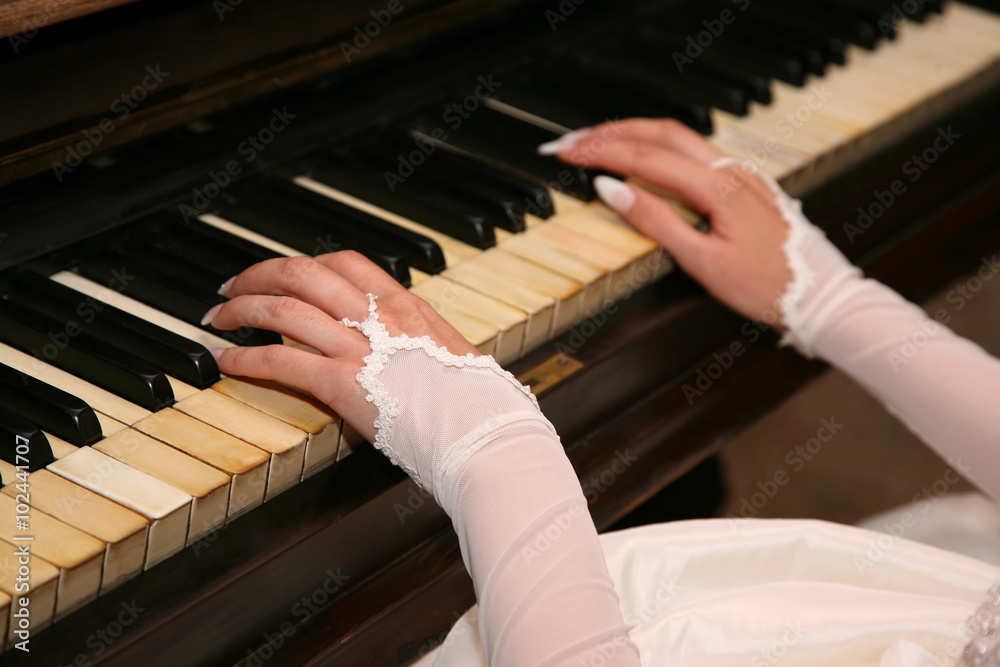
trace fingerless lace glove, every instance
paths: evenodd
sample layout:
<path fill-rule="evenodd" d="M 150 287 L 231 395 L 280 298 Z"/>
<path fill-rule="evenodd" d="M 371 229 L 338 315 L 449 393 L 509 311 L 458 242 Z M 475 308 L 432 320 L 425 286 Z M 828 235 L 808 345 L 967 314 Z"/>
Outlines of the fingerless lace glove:
<path fill-rule="evenodd" d="M 480 609 L 480 640 L 489 665 L 519 667 L 542 665 L 638 665 L 638 651 L 630 640 L 582 489 L 551 424 L 543 416 L 532 393 L 488 356 L 455 356 L 426 337 L 389 336 L 377 313 L 375 297 L 370 295 L 369 317 L 362 323 L 343 321 L 368 337 L 372 349 L 358 378 L 378 412 L 375 446 L 429 492 L 452 519 L 466 566 L 472 577 Z"/>

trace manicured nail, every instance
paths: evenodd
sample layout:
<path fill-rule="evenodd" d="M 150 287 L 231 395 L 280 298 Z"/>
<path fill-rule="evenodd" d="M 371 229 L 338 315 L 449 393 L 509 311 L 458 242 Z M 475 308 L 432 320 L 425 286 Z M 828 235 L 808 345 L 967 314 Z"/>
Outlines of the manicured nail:
<path fill-rule="evenodd" d="M 210 347 L 209 350 L 215 360 L 218 361 L 223 353 L 224 349 L 216 347 Z"/>
<path fill-rule="evenodd" d="M 620 214 L 625 214 L 632 208 L 636 200 L 636 195 L 630 187 L 622 181 L 609 176 L 599 175 L 594 180 L 594 186 L 600 198 L 610 207 Z"/>
<path fill-rule="evenodd" d="M 539 155 L 554 155 L 564 150 L 572 148 L 580 139 L 588 134 L 591 130 L 588 128 L 582 128 L 563 135 L 557 139 L 538 146 L 537 151 Z"/>
<path fill-rule="evenodd" d="M 218 294 L 223 296 L 227 296 L 228 291 L 232 284 L 236 276 L 229 278 L 225 283 L 223 283 L 218 290 Z"/>
<path fill-rule="evenodd" d="M 203 327 L 214 320 L 221 308 L 223 304 L 219 304 L 214 306 L 205 314 L 200 323 Z"/>

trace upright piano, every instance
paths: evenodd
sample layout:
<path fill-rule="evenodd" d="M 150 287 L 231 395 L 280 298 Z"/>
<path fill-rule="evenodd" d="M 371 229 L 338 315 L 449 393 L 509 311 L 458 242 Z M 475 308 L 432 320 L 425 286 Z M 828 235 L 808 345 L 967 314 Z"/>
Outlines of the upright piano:
<path fill-rule="evenodd" d="M 851 259 L 913 300 L 926 297 L 958 276 L 991 265 L 1000 240 L 1000 21 L 995 3 L 918 0 L 744 0 L 617 2 L 606 0 L 367 0 L 344 3 L 269 0 L 45 2 L 0 2 L 0 309 L 0 508 L 0 618 L 4 665 L 406 665 L 432 649 L 475 598 L 449 520 L 430 499 L 326 407 L 273 383 L 219 376 L 207 346 L 297 344 L 265 330 L 218 331 L 199 323 L 224 279 L 264 258 L 358 249 L 432 304 L 470 340 L 532 386 L 579 473 L 596 524 L 605 530 L 663 491 L 825 367 L 778 346 L 767 325 L 736 317 L 673 267 L 668 256 L 594 200 L 591 172 L 536 154 L 535 146 L 578 127 L 631 116 L 673 117 L 701 132 L 744 167 L 775 176 Z M 28 543 L 28 574 L 17 559 Z M 706 223 L 676 204 L 693 225 Z"/>

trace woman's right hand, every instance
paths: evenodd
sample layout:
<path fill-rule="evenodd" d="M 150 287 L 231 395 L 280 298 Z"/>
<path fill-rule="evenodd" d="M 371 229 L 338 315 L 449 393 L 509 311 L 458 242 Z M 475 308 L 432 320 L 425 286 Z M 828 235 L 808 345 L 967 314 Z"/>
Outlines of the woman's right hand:
<path fill-rule="evenodd" d="M 710 232 L 703 234 L 679 217 L 666 201 L 639 186 L 600 176 L 595 183 L 600 197 L 635 228 L 661 244 L 686 273 L 701 283 L 711 294 L 741 314 L 785 330 L 778 304 L 792 278 L 782 247 L 788 237 L 788 226 L 776 205 L 775 195 L 764 181 L 735 165 L 715 169 L 711 165 L 725 156 L 696 133 L 675 120 L 633 119 L 608 123 L 570 134 L 541 150 L 576 165 L 605 170 L 637 178 L 664 189 L 710 220 Z"/>

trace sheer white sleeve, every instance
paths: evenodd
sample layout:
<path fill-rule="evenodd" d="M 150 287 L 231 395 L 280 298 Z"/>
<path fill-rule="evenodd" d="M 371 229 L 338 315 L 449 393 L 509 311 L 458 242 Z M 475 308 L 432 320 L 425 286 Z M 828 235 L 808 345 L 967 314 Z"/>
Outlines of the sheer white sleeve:
<path fill-rule="evenodd" d="M 803 355 L 820 357 L 853 377 L 958 471 L 995 499 L 1000 499 L 1000 419 L 996 418 L 1000 401 L 1000 362 L 974 343 L 958 336 L 883 284 L 864 277 L 819 230 L 802 215 L 799 202 L 786 196 L 773 181 L 769 181 L 790 231 L 784 250 L 794 277 L 780 305 L 788 331 L 782 343 L 794 345 Z"/>
<path fill-rule="evenodd" d="M 456 356 L 427 338 L 390 337 L 377 316 L 375 297 L 371 297 L 369 317 L 362 323 L 344 321 L 368 336 L 372 350 L 358 379 L 378 410 L 376 446 L 436 499 L 453 521 L 465 564 L 473 579 L 480 610 L 479 626 L 482 649 L 490 665 L 502 666 L 602 664 L 612 666 L 639 665 L 638 651 L 631 641 L 582 489 L 551 424 L 543 417 L 532 394 L 490 357 Z"/>

